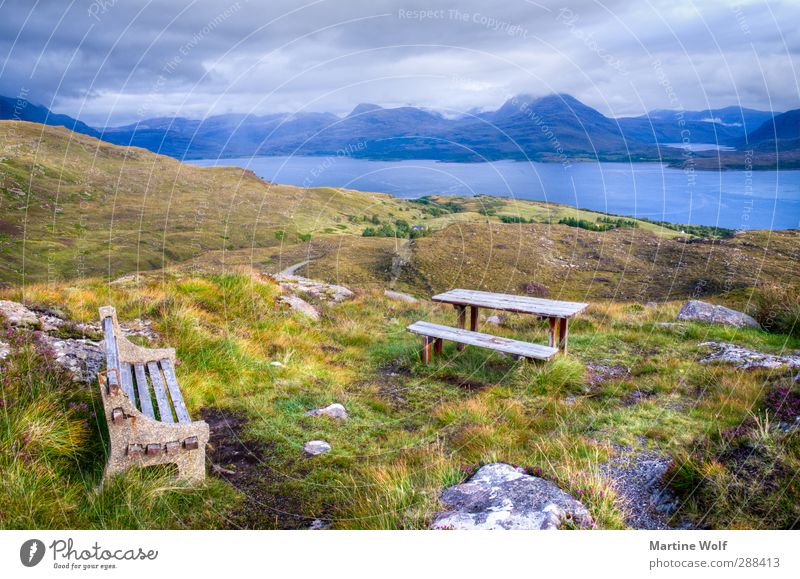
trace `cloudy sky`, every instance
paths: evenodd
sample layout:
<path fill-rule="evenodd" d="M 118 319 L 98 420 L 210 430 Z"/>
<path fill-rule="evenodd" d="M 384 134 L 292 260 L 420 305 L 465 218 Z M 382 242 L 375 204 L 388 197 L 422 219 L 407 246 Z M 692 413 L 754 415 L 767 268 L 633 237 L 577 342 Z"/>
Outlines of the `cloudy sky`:
<path fill-rule="evenodd" d="M 389 106 L 416 105 L 454 114 L 476 108 L 495 108 L 513 94 L 567 92 L 611 116 L 637 115 L 657 108 L 690 109 L 736 105 L 779 111 L 800 107 L 797 60 L 800 49 L 800 8 L 797 1 L 736 0 L 503 0 L 312 0 L 202 0 L 190 1 L 87 0 L 62 1 L 0 0 L 0 95 L 25 97 L 96 126 L 127 123 L 155 116 L 176 115 L 197 118 L 219 113 L 310 111 L 345 113 L 362 101 Z"/>

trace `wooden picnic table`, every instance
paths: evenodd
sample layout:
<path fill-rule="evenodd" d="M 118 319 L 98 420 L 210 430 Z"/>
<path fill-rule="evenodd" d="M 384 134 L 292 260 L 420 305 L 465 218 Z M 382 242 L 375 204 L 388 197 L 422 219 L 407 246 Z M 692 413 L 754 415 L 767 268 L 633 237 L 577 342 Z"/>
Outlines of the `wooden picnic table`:
<path fill-rule="evenodd" d="M 554 348 L 557 340 L 559 349 L 565 354 L 567 350 L 568 328 L 568 320 L 588 307 L 587 303 L 552 300 L 532 297 L 462 289 L 454 289 L 431 297 L 433 301 L 452 304 L 458 312 L 458 326 L 465 329 L 466 321 L 466 308 L 470 307 L 470 331 L 477 331 L 479 309 L 483 308 L 535 315 L 549 321 L 549 346 Z M 459 344 L 459 349 L 463 349 L 463 344 Z"/>

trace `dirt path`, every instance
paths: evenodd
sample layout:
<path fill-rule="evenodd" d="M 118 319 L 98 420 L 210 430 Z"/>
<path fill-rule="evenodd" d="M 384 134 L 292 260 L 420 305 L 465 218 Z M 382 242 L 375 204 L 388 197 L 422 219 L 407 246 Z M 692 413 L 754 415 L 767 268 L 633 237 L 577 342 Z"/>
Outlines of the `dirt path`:
<path fill-rule="evenodd" d="M 663 487 L 662 478 L 669 466 L 671 461 L 668 457 L 652 451 L 637 452 L 627 447 L 616 447 L 618 453 L 600 467 L 601 472 L 611 480 L 613 485 L 623 501 L 626 513 L 626 522 L 631 528 L 649 530 L 665 530 L 687 527 L 684 525 L 676 526 L 672 516 L 678 508 L 678 500 L 668 489 Z"/>
<path fill-rule="evenodd" d="M 295 275 L 295 272 L 314 260 L 308 259 L 293 265 L 281 271 L 277 276 L 291 276 Z"/>

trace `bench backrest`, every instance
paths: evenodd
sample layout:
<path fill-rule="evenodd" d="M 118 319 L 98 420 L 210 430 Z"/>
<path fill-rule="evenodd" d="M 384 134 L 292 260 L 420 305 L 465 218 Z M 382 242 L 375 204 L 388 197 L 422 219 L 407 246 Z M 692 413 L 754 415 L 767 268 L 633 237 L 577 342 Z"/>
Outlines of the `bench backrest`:
<path fill-rule="evenodd" d="M 104 333 L 107 370 L 106 377 L 110 392 L 120 387 L 135 408 L 150 418 L 168 423 L 190 423 L 191 419 L 189 415 L 178 384 L 174 368 L 174 351 L 165 349 L 146 349 L 131 343 L 121 333 L 113 307 L 101 308 L 101 322 Z"/>

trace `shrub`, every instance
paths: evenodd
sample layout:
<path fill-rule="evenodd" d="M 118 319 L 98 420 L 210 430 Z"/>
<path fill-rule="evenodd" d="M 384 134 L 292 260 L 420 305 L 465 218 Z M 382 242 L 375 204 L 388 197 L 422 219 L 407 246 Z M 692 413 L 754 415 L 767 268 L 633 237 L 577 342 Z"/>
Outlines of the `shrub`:
<path fill-rule="evenodd" d="M 542 284 L 535 282 L 527 282 L 521 285 L 520 289 L 525 293 L 539 297 L 547 297 L 549 294 L 549 289 Z"/>
<path fill-rule="evenodd" d="M 753 295 L 753 305 L 751 309 L 751 314 L 765 329 L 771 332 L 785 334 L 800 338 L 800 288 L 771 285 L 758 288 Z"/>

